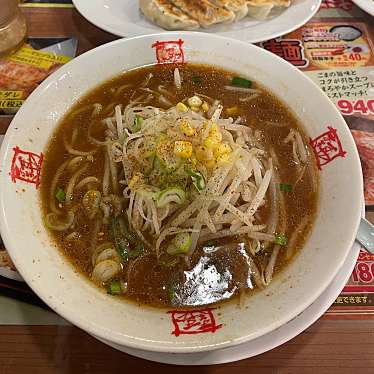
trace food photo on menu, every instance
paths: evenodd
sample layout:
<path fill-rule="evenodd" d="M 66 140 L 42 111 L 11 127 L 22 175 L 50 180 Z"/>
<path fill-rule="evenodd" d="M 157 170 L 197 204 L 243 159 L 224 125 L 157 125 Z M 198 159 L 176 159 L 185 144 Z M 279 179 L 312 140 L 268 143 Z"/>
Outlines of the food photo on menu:
<path fill-rule="evenodd" d="M 117 350 L 152 361 L 184 365 L 210 365 L 245 359 L 272 350 L 302 333 L 320 317 L 323 321 L 374 320 L 374 231 L 373 227 L 374 191 L 374 28 L 366 6 L 346 0 L 266 0 L 122 0 L 24 1 L 0 0 L 0 231 L 0 294 L 16 302 L 28 304 L 79 328 Z M 49 33 L 35 29 L 34 16 L 44 13 L 66 21 L 70 32 L 55 24 Z M 104 44 L 109 34 L 114 42 Z"/>

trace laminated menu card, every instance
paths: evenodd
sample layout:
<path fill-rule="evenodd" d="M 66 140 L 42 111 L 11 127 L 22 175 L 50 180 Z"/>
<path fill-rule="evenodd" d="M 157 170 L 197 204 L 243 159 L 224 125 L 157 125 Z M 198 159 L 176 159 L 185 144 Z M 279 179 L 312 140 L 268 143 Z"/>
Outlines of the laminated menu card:
<path fill-rule="evenodd" d="M 260 43 L 259 45 L 286 60 L 302 71 L 314 81 L 326 94 L 336 106 L 343 116 L 351 131 L 358 149 L 363 170 L 365 207 L 369 219 L 373 217 L 374 205 L 374 29 L 374 22 L 367 22 L 368 17 L 349 0 L 324 0 L 320 9 L 315 18 L 297 30 L 282 37 Z M 344 290 L 326 314 L 329 318 L 374 317 L 374 256 L 362 249 L 352 274 Z"/>

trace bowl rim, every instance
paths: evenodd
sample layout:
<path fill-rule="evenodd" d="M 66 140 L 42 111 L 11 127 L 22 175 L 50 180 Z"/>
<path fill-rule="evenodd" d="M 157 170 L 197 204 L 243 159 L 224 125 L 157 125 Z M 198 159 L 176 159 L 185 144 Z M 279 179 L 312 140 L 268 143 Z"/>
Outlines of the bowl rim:
<path fill-rule="evenodd" d="M 346 255 L 335 265 L 335 271 L 330 273 L 326 284 L 322 284 L 307 301 L 297 305 L 292 314 L 287 314 L 273 323 L 255 333 L 249 334 L 232 339 L 227 338 L 219 343 L 203 344 L 193 343 L 189 345 L 180 346 L 142 339 L 123 334 L 116 334 L 96 323 L 92 323 L 77 315 L 72 307 L 68 307 L 64 304 L 56 304 L 48 297 L 48 293 L 43 288 L 41 283 L 31 282 L 31 277 L 27 270 L 22 268 L 19 264 L 13 250 L 16 245 L 13 241 L 11 229 L 8 225 L 5 213 L 6 198 L 4 189 L 0 189 L 0 224 L 1 234 L 11 257 L 20 273 L 32 290 L 54 311 L 78 327 L 86 331 L 90 334 L 123 345 L 133 348 L 159 352 L 167 352 L 186 353 L 200 351 L 209 351 L 240 344 L 266 334 L 293 319 L 303 311 L 317 299 L 332 281 L 342 266 L 355 238 L 361 216 L 362 196 L 355 197 L 359 202 L 355 220 L 356 224 L 352 231 L 351 239 L 346 249 Z M 295 74 L 310 85 L 315 87 L 328 102 L 337 119 L 348 128 L 340 112 L 323 91 L 307 76 L 295 67 L 279 57 L 257 46 L 233 39 L 199 32 L 190 33 L 186 32 L 170 32 L 153 34 L 118 40 L 105 44 L 86 52 L 72 60 L 72 63 L 78 63 L 102 50 L 118 44 L 125 44 L 129 41 L 145 39 L 172 37 L 194 36 L 203 39 L 216 39 L 223 43 L 228 42 L 241 46 L 247 50 L 251 49 L 266 55 L 279 63 L 286 65 Z M 15 116 L 4 137 L 0 153 L 0 163 L 4 162 L 7 156 L 9 145 L 14 129 L 15 119 L 27 110 L 24 105 Z M 31 95 L 36 96 L 40 94 L 56 81 L 56 79 L 69 71 L 69 63 L 60 68 L 43 82 L 39 86 Z M 348 131 L 351 143 L 350 152 L 359 170 L 355 170 L 361 178 L 356 180 L 361 191 L 363 190 L 362 173 L 359 156 L 351 133 Z M 3 169 L 1 178 L 7 173 Z"/>

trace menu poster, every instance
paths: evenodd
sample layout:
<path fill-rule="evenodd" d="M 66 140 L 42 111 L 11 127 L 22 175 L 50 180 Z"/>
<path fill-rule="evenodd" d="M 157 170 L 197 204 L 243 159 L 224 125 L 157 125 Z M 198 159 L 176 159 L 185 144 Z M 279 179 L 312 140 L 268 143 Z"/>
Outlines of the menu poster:
<path fill-rule="evenodd" d="M 350 18 L 362 18 L 366 14 L 350 0 L 322 0 L 320 8 L 316 16 L 326 18 L 330 17 L 345 18 L 349 17 Z"/>
<path fill-rule="evenodd" d="M 351 131 L 357 146 L 362 164 L 364 179 L 364 193 L 366 210 L 371 212 L 374 208 L 374 40 L 373 34 L 366 23 L 345 18 L 327 18 L 308 23 L 297 30 L 282 37 L 261 43 L 260 46 L 283 58 L 307 74 L 326 94 L 336 106 L 343 116 Z M 353 315 L 368 316 L 374 317 L 374 256 L 362 249 L 352 274 L 346 286 L 326 315 L 348 317 Z M 339 1 L 326 1 L 320 12 L 324 12 L 329 5 L 338 6 L 344 10 L 352 10 L 352 2 L 345 0 Z"/>
<path fill-rule="evenodd" d="M 23 46 L 14 53 L 6 58 L 0 59 L 0 116 L 7 116 L 15 114 L 24 101 L 39 84 L 53 72 L 61 66 L 71 60 L 76 55 L 77 45 L 77 38 L 29 38 Z M 7 295 L 11 296 L 16 294 L 18 298 L 33 303 L 44 305 L 30 289 L 23 282 L 22 278 L 16 270 L 0 237 L 0 285 L 1 293 Z M 3 137 L 1 135 L 0 140 L 0 145 Z"/>
<path fill-rule="evenodd" d="M 76 55 L 77 45 L 77 39 L 73 38 L 29 38 L 24 45 L 12 54 L 4 58 L 0 59 L 0 115 L 12 115 L 16 113 L 18 109 L 35 88 L 46 78 L 61 66 L 71 60 Z"/>

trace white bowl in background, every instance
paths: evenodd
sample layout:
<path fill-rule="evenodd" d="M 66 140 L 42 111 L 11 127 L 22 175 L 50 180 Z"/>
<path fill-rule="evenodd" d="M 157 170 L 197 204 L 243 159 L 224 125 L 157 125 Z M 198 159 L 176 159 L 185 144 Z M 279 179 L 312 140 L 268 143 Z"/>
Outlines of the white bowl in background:
<path fill-rule="evenodd" d="M 58 70 L 36 89 L 15 116 L 2 144 L 0 157 L 1 163 L 0 177 L 1 235 L 15 265 L 29 286 L 54 310 L 66 319 L 91 334 L 113 343 L 139 349 L 164 352 L 189 352 L 206 351 L 242 343 L 263 335 L 285 324 L 304 310 L 325 290 L 342 265 L 353 243 L 360 219 L 362 196 L 362 177 L 359 159 L 351 134 L 342 117 L 330 100 L 312 81 L 294 67 L 271 53 L 250 44 L 202 33 L 164 33 L 120 40 L 101 46 L 76 58 Z M 319 207 L 317 218 L 310 237 L 300 253 L 287 269 L 277 276 L 266 290 L 249 298 L 244 309 L 233 303 L 225 303 L 213 310 L 190 315 L 200 323 L 205 323 L 206 333 L 175 335 L 172 314 L 165 310 L 144 307 L 112 297 L 101 291 L 80 275 L 57 249 L 43 225 L 39 201 L 39 192 L 33 183 L 22 181 L 33 176 L 34 169 L 29 175 L 21 174 L 17 167 L 21 159 L 36 169 L 51 135 L 62 117 L 80 97 L 101 83 L 127 70 L 157 62 L 157 58 L 168 56 L 186 62 L 206 63 L 235 71 L 260 83 L 280 98 L 294 113 L 311 139 L 323 139 L 325 145 L 335 146 L 335 158 L 321 168 Z M 215 324 L 221 327 L 213 332 L 208 323 L 211 316 L 215 316 Z M 335 129 L 343 152 L 339 152 L 338 145 L 329 129 Z M 170 54 L 157 53 L 156 46 L 169 50 Z M 327 132 L 324 139 L 319 137 Z"/>

